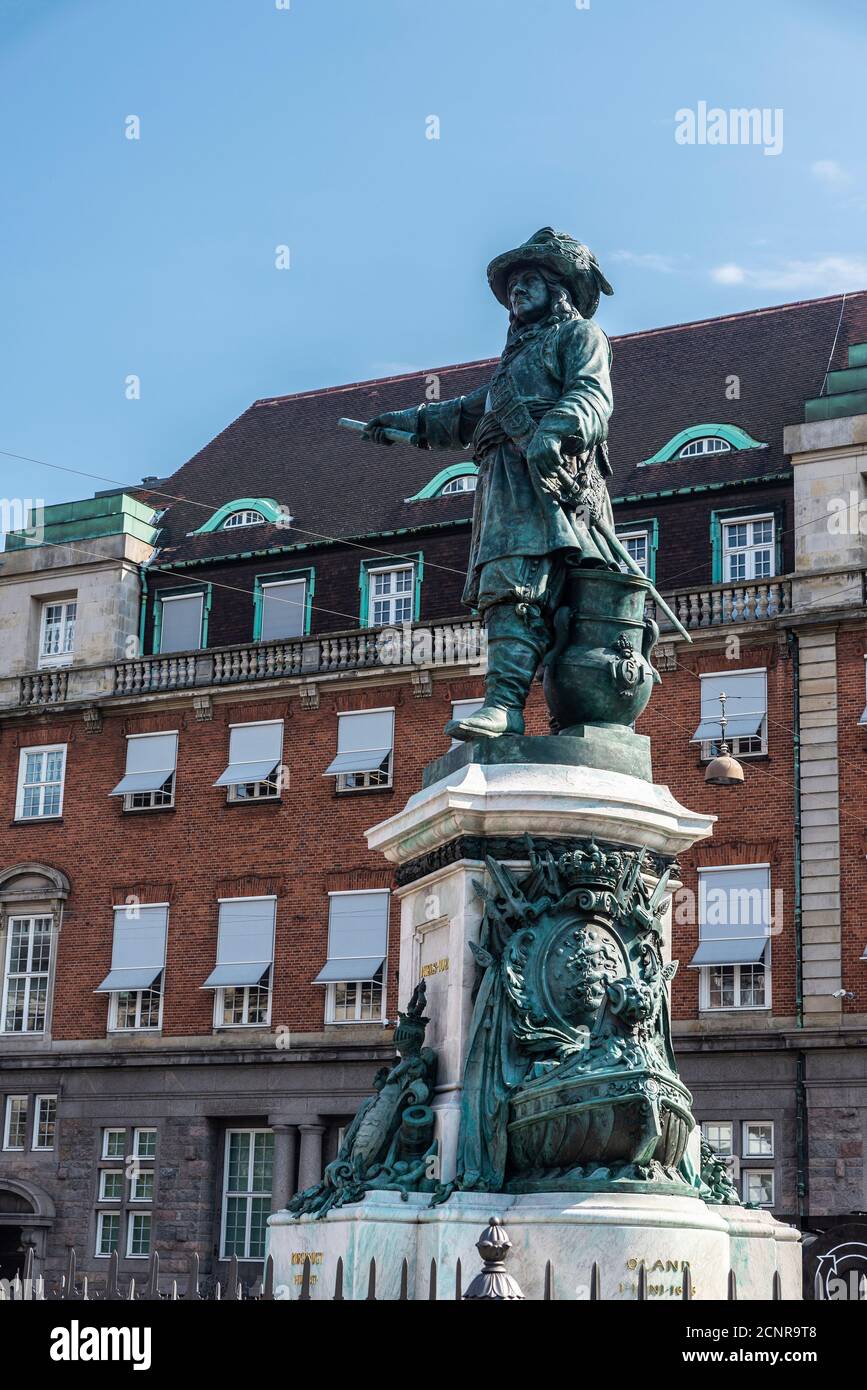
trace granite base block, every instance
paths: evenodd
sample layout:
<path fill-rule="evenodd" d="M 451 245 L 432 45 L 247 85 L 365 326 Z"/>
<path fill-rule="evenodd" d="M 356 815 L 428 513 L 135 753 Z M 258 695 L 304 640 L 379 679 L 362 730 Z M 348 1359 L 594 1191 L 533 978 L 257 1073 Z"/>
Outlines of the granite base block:
<path fill-rule="evenodd" d="M 269 1249 L 273 1257 L 276 1296 L 291 1300 L 299 1296 L 305 1255 L 311 1258 L 311 1298 L 332 1299 L 338 1258 L 344 1259 L 344 1298 L 363 1299 L 367 1296 L 370 1260 L 376 1260 L 376 1298 L 392 1301 L 399 1296 L 402 1262 L 407 1261 L 409 1299 L 428 1299 L 431 1260 L 437 1260 L 437 1299 L 454 1300 L 456 1264 L 460 1261 L 464 1291 L 482 1264 L 474 1245 L 492 1215 L 503 1220 L 513 1245 L 505 1265 L 529 1300 L 542 1300 L 546 1263 L 551 1261 L 557 1301 L 588 1299 L 593 1262 L 600 1264 L 602 1299 L 627 1302 L 636 1298 L 639 1265 L 646 1263 L 649 1300 L 669 1301 L 681 1298 L 684 1265 L 689 1264 L 695 1300 L 726 1299 L 729 1268 L 735 1270 L 740 1301 L 772 1299 L 774 1273 L 779 1271 L 784 1301 L 801 1298 L 801 1259 L 799 1231 L 776 1221 L 767 1211 L 708 1205 L 694 1197 L 599 1193 L 519 1195 L 456 1193 L 444 1204 L 431 1208 L 429 1196 L 412 1196 L 404 1202 L 397 1193 L 370 1193 L 361 1202 L 333 1211 L 321 1221 L 276 1213 L 269 1222 Z"/>

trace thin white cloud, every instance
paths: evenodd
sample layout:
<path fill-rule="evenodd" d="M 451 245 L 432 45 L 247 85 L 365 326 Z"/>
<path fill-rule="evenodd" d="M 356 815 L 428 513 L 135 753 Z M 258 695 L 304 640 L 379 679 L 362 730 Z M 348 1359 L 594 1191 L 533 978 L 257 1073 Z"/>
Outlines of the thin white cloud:
<path fill-rule="evenodd" d="M 842 190 L 851 187 L 855 181 L 851 173 L 836 161 L 832 159 L 825 159 L 812 162 L 811 174 L 831 190 Z"/>
<path fill-rule="evenodd" d="M 867 287 L 867 258 L 860 256 L 826 255 L 811 259 L 783 261 L 775 265 L 753 268 L 736 263 L 725 263 L 711 269 L 710 276 L 715 283 L 725 286 L 746 285 L 757 289 L 790 292 L 810 292 L 829 293 Z"/>
<path fill-rule="evenodd" d="M 621 249 L 610 252 L 608 259 L 612 262 L 629 263 L 639 268 L 665 274 L 672 273 L 676 267 L 676 258 L 646 251 L 642 253 Z"/>

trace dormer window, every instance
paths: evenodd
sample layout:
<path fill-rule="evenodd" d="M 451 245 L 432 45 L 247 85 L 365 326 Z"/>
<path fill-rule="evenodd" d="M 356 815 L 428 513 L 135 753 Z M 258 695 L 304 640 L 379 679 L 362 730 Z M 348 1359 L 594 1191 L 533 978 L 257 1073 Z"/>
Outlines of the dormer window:
<path fill-rule="evenodd" d="M 464 474 L 451 479 L 442 487 L 440 495 L 444 496 L 458 493 L 475 492 L 477 485 L 477 479 L 476 475 Z"/>
<path fill-rule="evenodd" d="M 223 529 L 264 524 L 267 518 L 258 510 L 247 509 L 230 513 L 223 523 Z"/>
<path fill-rule="evenodd" d="M 712 454 L 717 454 L 731 451 L 731 444 L 725 439 L 719 436 L 705 436 L 690 441 L 681 448 L 677 457 L 686 458 Z"/>

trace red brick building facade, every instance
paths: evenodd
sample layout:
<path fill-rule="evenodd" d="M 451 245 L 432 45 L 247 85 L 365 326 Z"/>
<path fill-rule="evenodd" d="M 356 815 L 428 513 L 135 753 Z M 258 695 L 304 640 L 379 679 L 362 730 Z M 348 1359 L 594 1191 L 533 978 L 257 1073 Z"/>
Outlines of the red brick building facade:
<path fill-rule="evenodd" d="M 0 818 L 0 929 L 4 977 L 0 1045 L 0 1259 L 7 1274 L 30 1242 L 47 1269 L 59 1268 L 71 1243 L 93 1274 L 115 1247 L 131 1272 L 152 1248 L 178 1269 L 195 1249 L 211 1274 L 234 1252 L 252 1275 L 260 1266 L 264 1215 L 318 1175 L 390 1049 L 397 999 L 397 909 L 391 868 L 367 850 L 364 829 L 394 813 L 419 786 L 422 768 L 447 750 L 452 703 L 482 694 L 478 624 L 460 608 L 475 469 L 467 456 L 369 448 L 334 424 L 421 400 L 432 385 L 444 399 L 484 381 L 491 363 L 258 402 L 171 478 L 49 512 L 39 545 L 12 538 L 0 572 L 0 620 L 17 633 L 0 674 L 0 762 L 6 807 Z M 822 377 L 839 320 L 834 369 L 844 378 L 867 335 L 867 294 L 795 305 L 615 339 L 614 496 L 617 528 L 695 637 L 689 647 L 664 626 L 656 657 L 664 680 L 637 729 L 652 738 L 654 776 L 686 805 L 718 816 L 713 838 L 685 856 L 673 927 L 673 1007 L 681 1068 L 712 1142 L 729 1152 L 745 1195 L 809 1226 L 867 1208 L 864 1025 L 867 1020 L 867 816 L 862 809 L 865 687 L 864 541 L 851 533 L 817 553 L 804 538 L 827 533 L 827 508 L 799 478 L 863 479 L 864 446 L 838 429 L 860 416 L 810 416 L 787 453 L 783 433 L 828 400 Z M 769 938 L 747 960 L 720 952 L 701 897 L 721 882 L 761 892 Z M 704 782 L 714 737 L 693 738 L 716 715 L 720 685 L 756 728 L 736 736 L 746 780 L 737 789 Z M 347 910 L 367 913 L 384 963 L 363 980 L 320 982 Z M 328 770 L 365 714 L 392 739 L 377 767 L 347 775 Z M 271 750 L 249 782 L 219 782 L 263 738 Z M 252 962 L 231 957 L 233 912 L 250 928 Z M 532 694 L 527 732 L 548 732 L 540 687 Z"/>

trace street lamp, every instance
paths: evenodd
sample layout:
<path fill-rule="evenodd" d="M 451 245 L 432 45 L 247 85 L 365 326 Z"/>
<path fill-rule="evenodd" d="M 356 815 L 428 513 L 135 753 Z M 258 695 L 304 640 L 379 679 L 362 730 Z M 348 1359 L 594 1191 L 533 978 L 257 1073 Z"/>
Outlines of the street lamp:
<path fill-rule="evenodd" d="M 744 782 L 744 772 L 742 766 L 732 755 L 725 738 L 725 733 L 728 721 L 725 712 L 726 694 L 721 691 L 719 697 L 721 708 L 720 722 L 721 732 L 721 740 L 717 754 L 708 765 L 705 774 L 705 781 L 711 784 L 725 786 L 738 785 Z"/>

